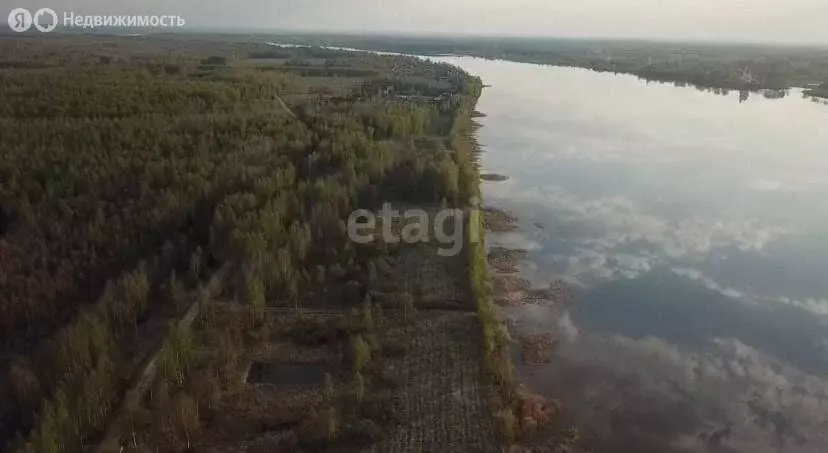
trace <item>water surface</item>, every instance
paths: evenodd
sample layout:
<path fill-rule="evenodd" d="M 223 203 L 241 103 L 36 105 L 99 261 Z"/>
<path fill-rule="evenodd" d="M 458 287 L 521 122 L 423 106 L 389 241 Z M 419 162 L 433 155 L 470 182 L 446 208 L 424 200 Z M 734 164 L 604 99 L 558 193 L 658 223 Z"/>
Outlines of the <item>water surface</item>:
<path fill-rule="evenodd" d="M 258 384 L 267 384 L 279 387 L 320 387 L 324 382 L 326 373 L 330 373 L 330 367 L 325 365 L 313 364 L 289 364 L 258 362 L 254 362 L 249 369 L 248 374 L 247 382 Z"/>
<path fill-rule="evenodd" d="M 485 201 L 520 216 L 520 229 L 515 233 L 489 235 L 488 243 L 530 249 L 522 274 L 539 288 L 561 278 L 577 290 L 572 306 L 529 305 L 505 311 L 520 333 L 556 332 L 562 342 L 550 366 L 520 368 L 532 388 L 556 395 L 595 438 L 599 452 L 828 452 L 828 146 L 828 106 L 803 99 L 798 89 L 778 100 L 774 94 L 717 94 L 686 87 L 648 83 L 631 76 L 594 73 L 586 70 L 466 58 L 441 58 L 483 78 L 488 85 L 477 108 L 486 114 L 477 137 L 483 147 L 483 171 L 509 176 L 505 182 L 484 182 Z"/>

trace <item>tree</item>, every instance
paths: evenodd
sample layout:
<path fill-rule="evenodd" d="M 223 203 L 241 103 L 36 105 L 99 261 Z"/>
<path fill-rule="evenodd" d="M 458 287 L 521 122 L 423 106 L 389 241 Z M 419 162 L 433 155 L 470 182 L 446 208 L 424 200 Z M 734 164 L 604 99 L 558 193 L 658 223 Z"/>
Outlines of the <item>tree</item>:
<path fill-rule="evenodd" d="M 41 415 L 40 425 L 37 431 L 36 444 L 38 453 L 60 453 L 62 442 L 60 429 L 53 406 L 47 402 L 44 406 Z"/>
<path fill-rule="evenodd" d="M 355 371 L 352 384 L 355 398 L 358 403 L 362 402 L 364 398 L 366 389 L 366 385 L 365 380 L 363 376 L 359 371 Z"/>
<path fill-rule="evenodd" d="M 324 401 L 329 402 L 329 403 L 333 401 L 335 396 L 335 388 L 332 376 L 328 373 L 326 373 L 323 388 L 323 397 Z"/>
<path fill-rule="evenodd" d="M 136 317 L 146 310 L 149 296 L 150 286 L 148 276 L 146 272 L 145 265 L 142 263 L 137 269 L 126 274 L 119 282 L 122 296 L 128 303 Z"/>
<path fill-rule="evenodd" d="M 192 332 L 189 327 L 183 326 L 172 326 L 159 358 L 163 378 L 168 384 L 173 383 L 177 386 L 183 385 L 186 376 L 195 354 Z"/>
<path fill-rule="evenodd" d="M 409 322 L 410 317 L 416 314 L 416 309 L 414 304 L 414 300 L 410 293 L 404 291 L 398 298 L 398 304 L 400 308 L 403 312 L 403 317 L 405 323 Z"/>
<path fill-rule="evenodd" d="M 292 280 L 293 272 L 293 264 L 289 250 L 285 248 L 280 248 L 277 253 L 276 258 L 276 279 L 277 285 L 288 283 Z"/>
<path fill-rule="evenodd" d="M 187 449 L 191 449 L 191 441 L 192 437 L 197 431 L 199 427 L 199 423 L 198 408 L 195 402 L 190 396 L 181 391 L 176 397 L 173 404 L 175 425 L 176 429 L 185 436 L 187 444 Z"/>
<path fill-rule="evenodd" d="M 209 290 L 203 285 L 199 283 L 196 293 L 199 315 L 199 319 L 203 327 L 208 327 L 211 320 L 215 318 L 215 305 L 211 301 L 211 295 Z"/>
<path fill-rule="evenodd" d="M 338 434 L 338 422 L 337 413 L 334 407 L 329 407 L 328 409 L 324 410 L 322 414 L 323 420 L 325 424 L 327 435 L 328 442 L 335 440 Z"/>
<path fill-rule="evenodd" d="M 317 265 L 314 269 L 314 275 L 313 280 L 316 285 L 322 285 L 325 283 L 326 279 L 325 266 Z"/>
<path fill-rule="evenodd" d="M 301 263 L 304 259 L 312 240 L 310 228 L 305 224 L 300 225 L 298 222 L 294 222 L 290 228 L 288 242 L 293 263 Z"/>
<path fill-rule="evenodd" d="M 250 306 L 252 322 L 254 326 L 264 320 L 266 307 L 265 287 L 260 279 L 253 276 L 249 276 L 248 279 L 247 295 L 248 303 Z"/>
<path fill-rule="evenodd" d="M 241 384 L 239 377 L 238 369 L 241 345 L 232 335 L 223 335 L 219 338 L 218 353 L 219 360 L 217 374 L 223 382 L 225 388 L 234 389 Z"/>
<path fill-rule="evenodd" d="M 222 389 L 219 380 L 218 376 L 211 375 L 209 381 L 209 408 L 214 410 L 218 409 L 221 403 L 222 395 Z"/>
<path fill-rule="evenodd" d="M 373 317 L 376 328 L 382 330 L 384 323 L 384 316 L 383 309 L 381 304 L 378 303 L 374 305 L 374 313 Z"/>
<path fill-rule="evenodd" d="M 497 427 L 499 433 L 504 440 L 508 443 L 513 443 L 516 437 L 517 420 L 512 410 L 508 408 L 498 412 L 496 415 Z"/>
<path fill-rule="evenodd" d="M 370 364 L 372 352 L 369 345 L 361 335 L 356 335 L 352 341 L 352 353 L 354 364 L 354 371 L 361 372 Z"/>
<path fill-rule="evenodd" d="M 147 308 L 150 286 L 149 279 L 143 262 L 138 268 L 121 276 L 114 284 L 108 283 L 99 303 L 103 306 L 104 310 L 108 309 L 112 320 L 118 327 L 133 331 L 137 328 L 138 318 Z"/>
<path fill-rule="evenodd" d="M 286 285 L 286 294 L 289 300 L 293 302 L 296 311 L 299 311 L 300 295 L 299 285 L 296 278 L 292 278 Z"/>
<path fill-rule="evenodd" d="M 361 319 L 363 328 L 368 332 L 373 332 L 375 327 L 372 306 L 370 296 L 366 296 L 365 300 L 364 300 L 361 312 Z"/>
<path fill-rule="evenodd" d="M 127 418 L 132 440 L 133 447 L 138 447 L 136 436 L 135 423 L 137 415 L 140 410 L 140 401 L 136 398 L 131 398 L 127 396 L 125 403 L 125 414 Z"/>
<path fill-rule="evenodd" d="M 32 370 L 28 360 L 21 358 L 16 358 L 12 363 L 9 373 L 9 380 L 13 392 L 13 396 L 22 410 L 29 412 L 34 411 L 42 396 L 42 390 L 40 382 Z"/>
<path fill-rule="evenodd" d="M 175 309 L 176 313 L 181 313 L 185 297 L 184 290 L 176 275 L 175 269 L 170 272 L 170 273 L 165 286 L 166 296 L 168 301 Z"/>
<path fill-rule="evenodd" d="M 203 249 L 199 246 L 191 256 L 189 264 L 189 270 L 191 278 L 196 281 L 200 278 L 202 270 L 203 262 Z"/>

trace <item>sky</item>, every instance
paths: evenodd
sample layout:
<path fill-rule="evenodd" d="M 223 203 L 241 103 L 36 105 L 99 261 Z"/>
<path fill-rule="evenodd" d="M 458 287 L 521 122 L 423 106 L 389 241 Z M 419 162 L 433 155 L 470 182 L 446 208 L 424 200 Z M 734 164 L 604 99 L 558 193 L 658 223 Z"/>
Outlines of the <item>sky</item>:
<path fill-rule="evenodd" d="M 806 43 L 828 44 L 828 1 L 824 0 L 238 0 L 230 2 L 194 0 L 48 0 L 3 0 L 13 7 L 37 8 L 48 6 L 59 12 L 72 11 L 78 14 L 175 14 L 185 18 L 191 26 L 209 27 L 364 32 L 386 32 L 530 36 L 641 38 Z"/>

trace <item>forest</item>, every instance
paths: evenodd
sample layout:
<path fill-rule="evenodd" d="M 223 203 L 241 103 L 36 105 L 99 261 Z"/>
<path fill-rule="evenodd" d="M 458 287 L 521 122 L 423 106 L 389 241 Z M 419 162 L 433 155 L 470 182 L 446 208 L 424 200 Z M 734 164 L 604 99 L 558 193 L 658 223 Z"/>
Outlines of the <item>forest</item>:
<path fill-rule="evenodd" d="M 252 308 L 253 326 L 261 326 L 265 306 L 276 300 L 298 308 L 317 288 L 354 283 L 358 294 L 368 294 L 363 282 L 375 279 L 374 251 L 354 251 L 344 234 L 343 221 L 354 208 L 376 209 L 386 200 L 464 206 L 476 192 L 479 181 L 471 150 L 456 145 L 457 119 L 469 117 L 482 87 L 481 81 L 451 66 L 404 57 L 382 57 L 314 49 L 277 49 L 243 37 L 156 37 L 3 37 L 0 41 L 0 271 L 0 444 L 4 450 L 41 453 L 81 451 L 107 438 L 108 425 L 125 404 L 124 395 L 154 350 L 162 346 L 163 392 L 179 428 L 160 451 L 189 448 L 192 414 L 208 406 L 188 384 L 199 344 L 179 320 L 214 293 Z"/>
<path fill-rule="evenodd" d="M 534 38 L 514 38 L 395 36 L 382 36 L 285 34 L 267 37 L 275 42 L 346 47 L 418 55 L 462 55 L 548 65 L 578 67 L 603 72 L 632 74 L 647 80 L 708 88 L 747 91 L 766 90 L 777 90 L 828 83 L 828 48 L 812 46 L 781 46 L 753 44 L 659 42 L 650 41 Z M 820 96 L 824 91 L 812 90 L 813 95 Z"/>

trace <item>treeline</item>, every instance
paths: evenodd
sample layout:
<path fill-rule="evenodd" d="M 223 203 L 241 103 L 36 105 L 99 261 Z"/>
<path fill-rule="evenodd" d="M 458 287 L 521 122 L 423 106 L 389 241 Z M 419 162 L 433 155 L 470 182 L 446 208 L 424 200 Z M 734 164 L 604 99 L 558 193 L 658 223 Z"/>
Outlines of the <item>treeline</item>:
<path fill-rule="evenodd" d="M 228 270 L 227 294 L 258 305 L 263 299 L 294 300 L 326 274 L 340 277 L 353 255 L 342 221 L 357 207 L 377 206 L 392 193 L 387 182 L 404 168 L 412 180 L 430 181 L 422 189 L 433 199 L 460 200 L 466 198 L 471 178 L 461 170 L 465 164 L 439 146 L 441 159 L 419 154 L 416 143 L 449 126 L 480 82 L 452 69 L 445 102 L 438 106 L 381 99 L 322 108 L 311 103 L 292 105 L 299 118 L 288 116 L 273 101 L 277 95 L 299 88 L 301 77 L 238 67 L 203 68 L 201 55 L 174 57 L 165 52 L 156 58 L 124 51 L 128 46 L 117 40 L 118 53 L 103 45 L 79 54 L 84 66 L 54 67 L 54 52 L 67 44 L 48 41 L 25 44 L 32 60 L 47 66 L 0 72 L 2 94 L 0 152 L 0 359 L 0 443 L 16 439 L 9 448 L 40 452 L 77 451 L 100 433 L 150 341 L 164 325 L 202 295 L 201 278 L 219 266 Z M 412 59 L 354 57 L 391 77 L 404 61 L 405 76 L 428 77 L 448 69 Z M 2 61 L 14 62 L 18 56 L 3 43 Z M 186 47 L 176 40 L 170 47 Z"/>
<path fill-rule="evenodd" d="M 529 393 L 520 386 L 511 359 L 513 341 L 495 303 L 485 243 L 484 219 L 480 207 L 480 177 L 477 162 L 477 146 L 474 137 L 473 109 L 483 87 L 473 85 L 466 89 L 469 95 L 463 98 L 452 126 L 450 141 L 459 169 L 462 198 L 461 205 L 477 207 L 476 215 L 470 215 L 465 226 L 466 232 L 465 256 L 467 260 L 468 280 L 473 298 L 476 304 L 478 319 L 482 333 L 482 358 L 487 381 L 493 387 L 488 407 L 493 418 L 494 426 L 500 439 L 511 448 L 517 448 L 515 442 L 532 438 L 539 428 L 548 426 L 559 410 L 557 403 L 548 401 L 544 398 Z M 556 439 L 557 444 L 566 451 L 577 442 L 577 431 L 572 428 L 567 434 Z"/>
<path fill-rule="evenodd" d="M 641 41 L 612 41 L 527 38 L 455 38 L 451 39 L 411 37 L 362 37 L 338 35 L 307 35 L 286 37 L 270 37 L 271 40 L 290 43 L 336 46 L 419 55 L 464 55 L 531 63 L 578 67 L 604 72 L 633 74 L 648 80 L 734 90 L 784 89 L 816 83 L 823 83 L 828 77 L 828 49 L 822 47 L 737 44 L 661 43 Z"/>
<path fill-rule="evenodd" d="M 193 70 L 185 82 L 178 73 L 155 75 L 146 70 L 138 71 L 130 69 L 97 67 L 87 69 L 71 68 L 31 73 L 27 71 L 0 71 L 0 96 L 5 100 L 0 106 L 0 117 L 17 119 L 74 118 L 87 118 L 92 119 L 143 116 L 156 114 L 173 115 L 219 113 L 231 113 L 245 103 L 263 99 L 272 99 L 276 93 L 289 89 L 293 78 L 273 76 L 269 77 L 248 75 L 231 84 L 215 79 L 226 75 Z"/>
<path fill-rule="evenodd" d="M 281 72 L 290 73 L 305 77 L 369 77 L 379 75 L 376 70 L 347 67 L 333 67 L 334 62 L 330 62 L 324 66 L 315 66 L 303 60 L 298 60 L 294 59 L 286 61 L 285 65 L 279 66 L 264 67 L 264 69 Z"/>
<path fill-rule="evenodd" d="M 811 88 L 805 91 L 805 95 L 814 97 L 819 98 L 823 98 L 828 99 L 828 81 L 813 88 Z"/>

